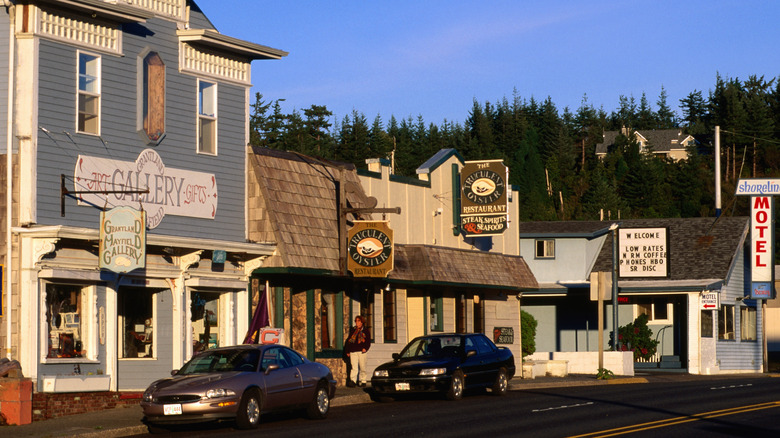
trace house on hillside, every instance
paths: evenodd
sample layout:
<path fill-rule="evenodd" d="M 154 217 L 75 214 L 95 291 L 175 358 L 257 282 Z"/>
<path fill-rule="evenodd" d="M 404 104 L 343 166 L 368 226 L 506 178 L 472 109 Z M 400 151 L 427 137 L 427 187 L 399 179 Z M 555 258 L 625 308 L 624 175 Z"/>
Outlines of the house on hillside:
<path fill-rule="evenodd" d="M 249 210 L 250 240 L 278 242 L 276 253 L 252 272 L 252 286 L 259 302 L 266 302 L 268 325 L 283 329 L 290 345 L 310 358 L 327 364 L 341 383 L 346 381 L 346 366 L 342 359 L 343 343 L 356 315 L 364 316 L 373 339 L 368 358 L 369 371 L 388 359 L 414 337 L 428 333 L 477 331 L 492 334 L 496 328 L 505 328 L 502 340 L 520 358 L 519 292 L 536 287 L 536 281 L 522 258 L 516 255 L 477 250 L 474 245 L 452 246 L 441 243 L 443 234 L 453 235 L 451 209 L 453 176 L 449 172 L 462 164 L 452 150 L 429 168 L 447 170 L 446 175 L 427 181 L 400 181 L 390 177 L 387 168 L 358 173 L 352 165 L 319 159 L 296 153 L 253 147 L 249 157 Z M 393 232 L 394 267 L 386 276 L 356 277 L 346 269 L 347 230 L 365 220 L 386 221 Z M 404 198 L 385 199 L 382 194 L 402 194 Z M 400 207 L 400 212 L 379 212 L 384 208 Z M 443 193 L 442 181 L 447 182 L 446 193 L 437 198 L 432 195 Z"/>
<path fill-rule="evenodd" d="M 155 379 L 169 376 L 199 349 L 241 342 L 249 324 L 249 280 L 251 271 L 274 252 L 276 242 L 247 243 L 245 176 L 251 61 L 286 57 L 287 52 L 220 34 L 193 1 L 185 0 L 30 0 L 6 3 L 0 15 L 1 69 L 0 110 L 2 138 L 0 172 L 2 176 L 0 260 L 5 276 L 0 341 L 10 357 L 19 360 L 24 375 L 33 379 L 36 393 L 87 391 L 142 391 Z M 101 214 L 114 214 L 117 207 L 125 213 L 121 223 Z M 109 394 L 107 404 L 118 399 Z"/>
<path fill-rule="evenodd" d="M 620 131 L 608 131 L 604 132 L 602 141 L 596 145 L 596 156 L 603 159 L 614 147 L 616 138 L 621 134 L 625 136 L 632 135 L 640 147 L 640 151 L 678 161 L 688 158 L 688 148 L 693 146 L 697 143 L 694 137 L 683 133 L 681 129 L 649 130 L 634 130 L 625 128 Z"/>
<path fill-rule="evenodd" d="M 524 310 L 535 316 L 538 321 L 536 348 L 541 356 L 548 357 L 556 352 L 598 351 L 598 273 L 604 273 L 607 280 L 611 279 L 613 268 L 613 235 L 609 226 L 618 224 L 618 326 L 624 326 L 643 313 L 648 315 L 650 327 L 659 343 L 657 356 L 635 366 L 675 368 L 694 374 L 716 374 L 722 372 L 756 372 L 762 370 L 762 318 L 760 301 L 744 298 L 749 295 L 749 218 L 741 217 L 626 220 L 613 222 L 529 222 L 520 224 L 521 253 L 539 282 L 539 291 L 524 293 L 522 303 Z M 603 329 L 608 333 L 613 330 L 611 294 L 605 300 Z"/>

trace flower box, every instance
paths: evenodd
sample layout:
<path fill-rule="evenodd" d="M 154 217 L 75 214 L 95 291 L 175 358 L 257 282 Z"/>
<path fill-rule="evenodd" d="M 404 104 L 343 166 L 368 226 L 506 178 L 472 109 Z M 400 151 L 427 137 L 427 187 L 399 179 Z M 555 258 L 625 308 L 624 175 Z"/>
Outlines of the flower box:
<path fill-rule="evenodd" d="M 46 376 L 43 376 L 43 387 L 42 392 L 83 392 L 106 391 L 110 390 L 110 376 L 106 375 L 54 375 Z"/>

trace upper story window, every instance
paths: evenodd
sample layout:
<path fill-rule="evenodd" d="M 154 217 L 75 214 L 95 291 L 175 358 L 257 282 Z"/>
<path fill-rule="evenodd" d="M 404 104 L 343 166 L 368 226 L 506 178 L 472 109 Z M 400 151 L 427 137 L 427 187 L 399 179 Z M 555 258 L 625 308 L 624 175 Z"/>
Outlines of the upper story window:
<path fill-rule="evenodd" d="M 217 84 L 206 81 L 200 80 L 198 82 L 198 140 L 197 153 L 217 155 Z"/>
<path fill-rule="evenodd" d="M 78 103 L 77 128 L 77 132 L 100 135 L 101 81 L 101 57 L 81 52 L 78 55 L 78 95 L 77 99 Z"/>
<path fill-rule="evenodd" d="M 555 258 L 555 240 L 549 239 L 544 240 L 535 240 L 535 258 Z"/>

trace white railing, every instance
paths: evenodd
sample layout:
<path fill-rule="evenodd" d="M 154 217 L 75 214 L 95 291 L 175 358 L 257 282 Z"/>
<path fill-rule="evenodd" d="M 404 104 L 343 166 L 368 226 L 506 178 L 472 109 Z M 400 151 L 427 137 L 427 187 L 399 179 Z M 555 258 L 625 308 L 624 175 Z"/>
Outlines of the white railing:
<path fill-rule="evenodd" d="M 164 16 L 184 21 L 185 6 L 186 0 L 125 0 L 128 4 L 153 12 L 157 15 Z"/>
<path fill-rule="evenodd" d="M 69 41 L 80 45 L 113 52 L 118 53 L 121 49 L 120 47 L 119 32 L 118 28 L 100 25 L 61 15 L 41 10 L 39 28 L 39 34 L 56 39 Z"/>
<path fill-rule="evenodd" d="M 199 50 L 186 43 L 182 43 L 183 63 L 183 70 L 198 74 L 203 74 L 245 84 L 250 83 L 250 64 L 246 62 L 232 59 L 226 57 L 208 53 Z"/>

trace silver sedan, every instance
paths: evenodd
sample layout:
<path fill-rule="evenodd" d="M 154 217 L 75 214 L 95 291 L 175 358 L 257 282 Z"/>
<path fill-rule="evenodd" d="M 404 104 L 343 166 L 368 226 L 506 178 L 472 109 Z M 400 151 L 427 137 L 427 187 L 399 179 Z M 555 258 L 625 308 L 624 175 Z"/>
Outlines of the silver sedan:
<path fill-rule="evenodd" d="M 238 428 L 251 429 L 258 427 L 262 413 L 278 410 L 305 408 L 310 418 L 321 419 L 327 416 L 331 400 L 335 394 L 336 382 L 328 366 L 309 360 L 292 349 L 279 345 L 244 345 L 207 350 L 195 356 L 169 378 L 162 379 L 152 383 L 144 393 L 141 404 L 144 414 L 143 421 L 152 433 L 166 431 L 166 427 L 181 424 L 234 419 Z"/>

